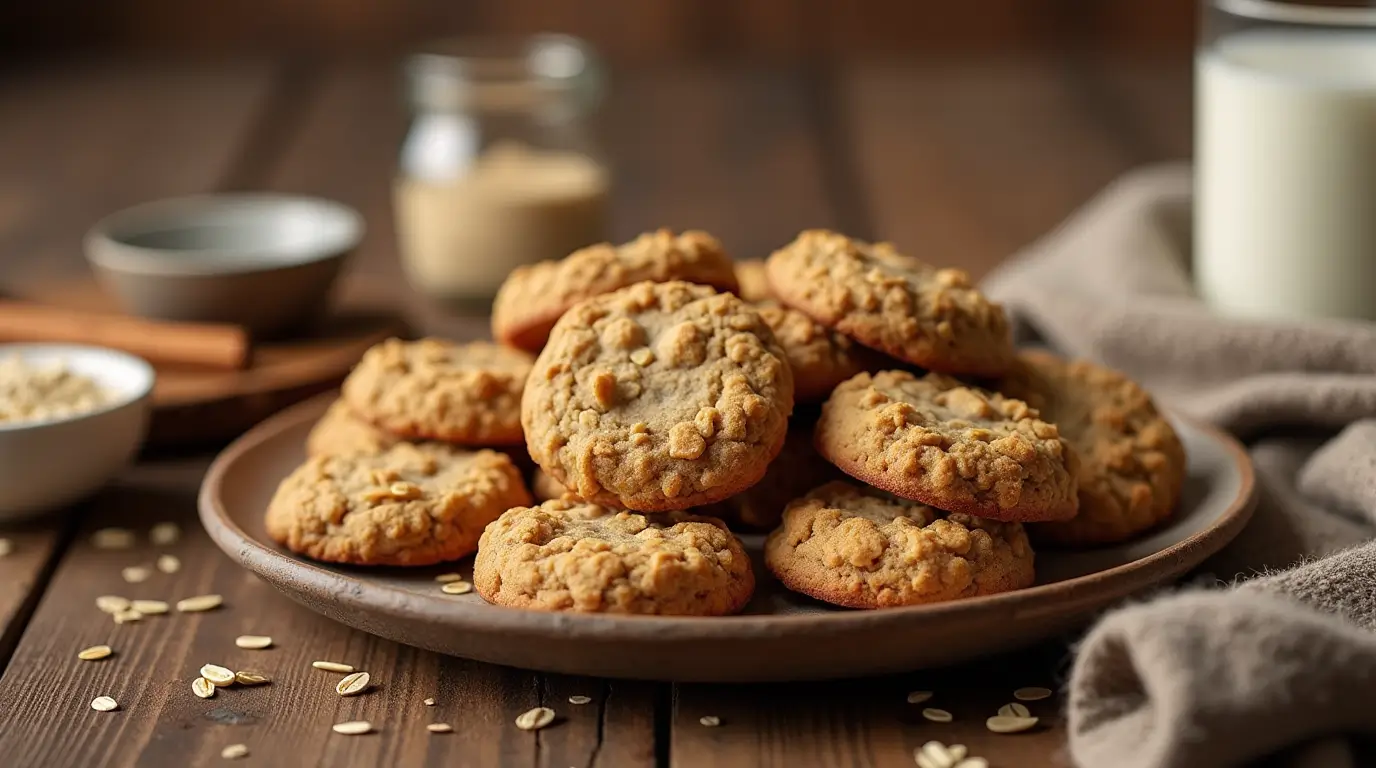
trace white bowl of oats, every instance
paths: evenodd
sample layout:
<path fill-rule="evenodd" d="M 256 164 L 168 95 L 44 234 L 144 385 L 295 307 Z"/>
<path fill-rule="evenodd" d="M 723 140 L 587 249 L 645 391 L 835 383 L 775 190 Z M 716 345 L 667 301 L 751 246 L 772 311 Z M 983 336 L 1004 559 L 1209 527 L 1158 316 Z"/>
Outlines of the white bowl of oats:
<path fill-rule="evenodd" d="M 151 365 L 137 357 L 108 348 L 62 344 L 0 344 L 0 521 L 15 520 L 65 506 L 94 492 L 130 463 L 140 446 L 146 432 L 155 375 Z"/>

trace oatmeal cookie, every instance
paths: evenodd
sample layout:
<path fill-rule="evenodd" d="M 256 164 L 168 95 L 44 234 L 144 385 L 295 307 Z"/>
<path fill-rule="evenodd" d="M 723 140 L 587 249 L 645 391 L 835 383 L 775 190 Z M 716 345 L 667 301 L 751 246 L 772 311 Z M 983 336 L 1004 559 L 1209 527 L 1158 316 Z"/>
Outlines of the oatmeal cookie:
<path fill-rule="evenodd" d="M 738 285 L 736 293 L 739 297 L 749 302 L 762 302 L 776 299 L 769 287 L 766 275 L 765 264 L 764 260 L 748 260 L 735 263 L 734 270 Z"/>
<path fill-rule="evenodd" d="M 998 390 L 1037 408 L 1046 419 L 1053 421 L 1080 458 L 1078 515 L 1069 521 L 1028 526 L 1036 541 L 1075 546 L 1115 543 L 1126 540 L 1169 519 L 1177 507 L 1187 466 L 1184 447 L 1167 419 L 1156 408 L 1149 394 L 1124 374 L 1081 361 L 1070 362 L 1045 352 L 1022 351 L 1011 373 L 998 384 Z"/>
<path fill-rule="evenodd" d="M 336 399 L 311 430 L 306 441 L 306 450 L 308 457 L 331 455 L 353 456 L 377 454 L 401 441 L 398 437 L 378 428 L 354 415 L 345 402 Z"/>
<path fill-rule="evenodd" d="M 862 371 L 878 366 L 882 360 L 881 356 L 852 342 L 849 338 L 829 330 L 801 312 L 774 304 L 757 305 L 757 311 L 770 327 L 783 350 L 794 378 L 795 398 L 796 403 L 811 403 L 825 401 L 835 386 Z"/>
<path fill-rule="evenodd" d="M 1075 515 L 1078 458 L 1054 425 L 1041 419 L 1037 411 L 1022 401 L 968 386 L 944 374 L 930 373 L 920 378 L 906 371 L 887 371 L 874 374 L 862 373 L 837 387 L 824 407 L 815 431 L 818 451 L 848 474 L 880 489 L 942 509 L 1001 520 L 1023 522 L 1067 519 Z"/>
<path fill-rule="evenodd" d="M 854 608 L 881 608 L 931 603 L 1026 588 L 1034 582 L 1034 555 L 1021 523 L 995 521 L 958 513 L 948 513 L 929 506 L 843 481 L 826 484 L 787 505 L 782 526 L 768 537 L 765 547 L 765 564 L 787 588 L 829 603 Z"/>
<path fill-rule="evenodd" d="M 726 291 L 736 291 L 737 284 L 732 262 L 717 240 L 705 232 L 689 231 L 676 235 L 668 229 L 660 229 L 618 246 L 604 243 L 581 249 L 558 261 L 546 261 L 513 270 L 501 287 L 494 301 L 492 316 L 493 337 L 506 344 L 533 352 L 540 352 L 556 322 L 568 309 L 582 300 L 623 288 L 642 281 L 665 282 L 679 280 L 707 285 Z"/>
<path fill-rule="evenodd" d="M 739 612 L 750 599 L 755 584 L 749 559 L 741 544 L 719 520 L 683 512 L 644 515 L 566 498 L 507 511 L 483 533 L 474 567 L 474 583 L 480 595 L 493 604 L 530 609 L 643 614 L 715 616 Z"/>
<path fill-rule="evenodd" d="M 939 269 L 897 252 L 889 243 L 870 244 L 822 229 L 802 232 L 795 241 L 773 254 L 766 263 L 770 288 L 780 300 L 865 345 L 921 367 L 944 372 L 991 376 L 1002 374 L 1013 357 L 1009 327 L 1003 310 L 973 287 L 967 274 L 957 269 Z"/>
<path fill-rule="evenodd" d="M 769 466 L 763 478 L 753 486 L 724 500 L 697 511 L 723 519 L 732 530 L 767 532 L 777 526 L 788 503 L 824 481 L 843 478 L 844 474 L 820 455 L 813 445 L 811 426 L 793 419 L 781 451 Z"/>
<path fill-rule="evenodd" d="M 683 282 L 643 283 L 584 301 L 568 311 L 557 324 L 528 381 L 521 407 L 529 455 L 549 474 L 585 500 L 643 512 L 685 509 L 722 500 L 758 482 L 782 445 L 793 400 L 792 376 L 783 352 L 759 314 L 734 295 Z"/>
<path fill-rule="evenodd" d="M 271 538 L 293 551 L 318 560 L 359 565 L 421 566 L 457 559 L 473 552 L 484 527 L 509 508 L 532 502 L 518 471 L 505 454 L 487 450 L 468 452 L 439 445 L 400 443 L 383 452 L 366 456 L 320 456 L 310 459 L 282 481 L 267 509 L 266 526 Z"/>
<path fill-rule="evenodd" d="M 391 338 L 370 349 L 343 384 L 343 398 L 355 414 L 390 433 L 410 439 L 437 440 L 471 446 L 518 446 L 523 440 L 520 419 L 520 398 L 534 358 L 527 353 L 484 342 L 456 343 L 432 338 L 411 342 Z"/>

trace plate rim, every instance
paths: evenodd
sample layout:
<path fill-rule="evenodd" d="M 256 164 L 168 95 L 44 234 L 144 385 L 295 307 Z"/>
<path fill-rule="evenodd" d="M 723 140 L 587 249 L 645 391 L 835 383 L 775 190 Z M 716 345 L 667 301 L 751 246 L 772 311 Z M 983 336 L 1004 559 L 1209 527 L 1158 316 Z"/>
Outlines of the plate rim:
<path fill-rule="evenodd" d="M 1163 549 L 1136 560 L 1082 576 L 1008 592 L 939 603 L 872 610 L 848 610 L 793 614 L 755 614 L 713 617 L 630 615 L 529 610 L 486 604 L 478 612 L 450 599 L 432 598 L 451 609 L 439 615 L 415 605 L 425 595 L 336 571 L 331 566 L 284 553 L 259 541 L 238 526 L 224 507 L 221 490 L 227 473 L 244 455 L 282 433 L 319 417 L 339 393 L 332 390 L 275 413 L 234 440 L 216 456 L 205 475 L 196 498 L 200 520 L 216 545 L 236 562 L 275 586 L 290 580 L 292 590 L 332 595 L 340 607 L 441 623 L 451 627 L 482 632 L 542 636 L 556 631 L 568 638 L 603 637 L 653 643 L 679 643 L 688 629 L 696 640 L 725 640 L 780 631 L 799 634 L 898 628 L 919 620 L 958 621 L 965 614 L 984 614 L 1001 609 L 1023 615 L 1036 615 L 1066 604 L 1106 602 L 1176 577 L 1228 544 L 1247 523 L 1257 502 L 1255 471 L 1247 451 L 1232 435 L 1199 419 L 1169 410 L 1168 415 L 1203 433 L 1224 448 L 1239 476 L 1239 490 L 1223 514 L 1207 527 Z M 284 566 L 292 576 L 281 576 Z"/>

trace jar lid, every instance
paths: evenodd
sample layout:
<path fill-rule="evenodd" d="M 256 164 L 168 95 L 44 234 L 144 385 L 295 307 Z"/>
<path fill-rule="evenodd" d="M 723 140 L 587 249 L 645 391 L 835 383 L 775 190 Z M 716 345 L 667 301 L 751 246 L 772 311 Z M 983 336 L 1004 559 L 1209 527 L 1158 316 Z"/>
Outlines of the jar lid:
<path fill-rule="evenodd" d="M 412 54 L 407 61 L 408 96 L 415 109 L 431 111 L 471 111 L 516 112 L 544 109 L 557 104 L 580 111 L 590 110 L 601 96 L 601 67 L 591 46 L 577 38 L 565 35 L 542 34 L 519 39 L 463 38 L 438 41 Z"/>

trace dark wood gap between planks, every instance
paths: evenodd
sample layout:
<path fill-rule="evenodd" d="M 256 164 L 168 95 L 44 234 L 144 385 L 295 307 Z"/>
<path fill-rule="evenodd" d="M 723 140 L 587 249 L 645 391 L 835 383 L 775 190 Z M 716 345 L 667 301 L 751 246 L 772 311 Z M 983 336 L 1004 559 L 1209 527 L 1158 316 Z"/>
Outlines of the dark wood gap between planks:
<path fill-rule="evenodd" d="M 34 577 L 32 585 L 13 613 L 8 623 L 0 626 L 0 680 L 4 677 L 19 642 L 42 597 L 46 593 L 61 560 L 73 540 L 86 512 L 90 507 L 90 503 L 82 503 L 78 509 L 65 516 L 57 527 L 55 538 L 51 548 L 46 554 L 44 562 Z"/>

